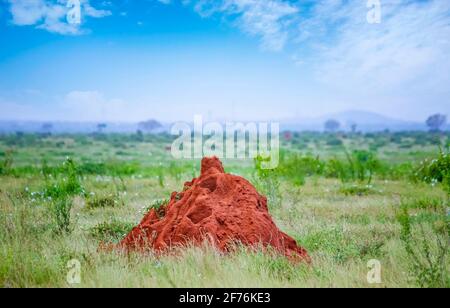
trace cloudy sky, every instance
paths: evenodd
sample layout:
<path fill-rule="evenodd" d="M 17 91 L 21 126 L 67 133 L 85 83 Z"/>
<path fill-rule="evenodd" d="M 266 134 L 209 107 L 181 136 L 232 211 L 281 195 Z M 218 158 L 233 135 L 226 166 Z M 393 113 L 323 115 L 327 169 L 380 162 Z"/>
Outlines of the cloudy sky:
<path fill-rule="evenodd" d="M 76 0 L 0 0 L 0 119 L 94 121 L 135 121 L 152 118 L 168 121 L 192 119 L 194 114 L 201 114 L 210 119 L 246 120 L 313 117 L 346 110 L 367 110 L 402 119 L 421 121 L 435 111 L 450 114 L 450 0 L 155 0 L 125 0 L 107 1 L 81 0 L 81 23 L 71 23 L 67 16 Z M 379 3 L 381 14 L 377 20 Z"/>

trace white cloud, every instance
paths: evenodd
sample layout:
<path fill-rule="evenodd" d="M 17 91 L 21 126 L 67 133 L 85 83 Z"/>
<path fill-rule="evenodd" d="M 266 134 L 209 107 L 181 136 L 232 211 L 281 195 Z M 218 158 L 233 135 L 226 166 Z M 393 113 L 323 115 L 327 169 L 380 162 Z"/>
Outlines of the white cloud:
<path fill-rule="evenodd" d="M 94 18 L 103 18 L 111 15 L 112 14 L 110 10 L 97 9 L 90 5 L 91 4 L 87 1 L 85 1 L 83 5 L 84 12 L 85 16 L 91 17 Z"/>
<path fill-rule="evenodd" d="M 370 9 L 367 0 L 327 0 L 305 1 L 269 0 L 180 0 L 182 4 L 191 7 L 204 18 L 218 15 L 230 20 L 244 32 L 261 39 L 262 45 L 265 49 L 276 51 L 282 50 L 287 46 L 297 51 L 292 56 L 297 66 L 305 68 L 314 79 L 337 88 L 355 91 L 358 87 L 363 92 L 369 90 L 386 92 L 395 89 L 421 91 L 434 90 L 447 91 L 450 80 L 450 4 L 449 0 L 425 0 L 421 1 L 401 0 L 381 0 L 382 24 L 368 24 L 367 15 Z M 168 0 L 157 0 L 166 4 L 175 2 Z"/>
<path fill-rule="evenodd" d="M 72 24 L 67 22 L 67 14 L 69 10 L 67 7 L 67 0 L 6 0 L 9 4 L 13 24 L 19 26 L 34 26 L 39 29 L 43 29 L 55 33 L 66 35 L 74 35 L 83 33 L 83 31 L 79 24 Z M 107 10 L 99 10 L 91 6 L 88 0 L 81 0 L 82 19 L 86 17 L 97 18 L 102 18 L 111 15 L 111 12 Z"/>
<path fill-rule="evenodd" d="M 282 50 L 287 42 L 290 34 L 289 29 L 296 17 L 299 10 L 297 6 L 287 1 L 279 0 L 185 0 L 181 0 L 183 5 L 190 6 L 202 17 L 210 17 L 214 15 L 221 14 L 232 20 L 234 24 L 247 34 L 261 38 L 262 47 L 267 50 L 278 51 Z M 173 2 L 171 0 L 156 0 L 167 5 Z"/>
<path fill-rule="evenodd" d="M 436 90 L 444 88 L 444 84 L 449 84 L 450 78 L 448 72 L 450 68 L 450 2 L 445 0 L 411 1 L 402 0 L 382 1 L 382 24 L 369 24 L 366 19 L 368 10 L 365 1 L 351 2 L 340 0 L 325 0 L 316 5 L 310 17 L 298 25 L 299 33 L 297 43 L 301 49 L 313 50 L 313 56 L 302 54 L 307 63 L 312 63 L 316 71 L 317 78 L 330 84 L 354 89 L 360 87 L 364 90 L 368 89 L 385 91 L 397 88 L 419 90 Z"/>
<path fill-rule="evenodd" d="M 222 11 L 226 13 L 239 16 L 238 21 L 242 29 L 249 34 L 261 37 L 264 48 L 277 51 L 283 49 L 289 37 L 289 28 L 292 24 L 299 11 L 298 8 L 287 2 L 275 0 L 259 1 L 261 0 L 226 0 L 223 4 Z"/>

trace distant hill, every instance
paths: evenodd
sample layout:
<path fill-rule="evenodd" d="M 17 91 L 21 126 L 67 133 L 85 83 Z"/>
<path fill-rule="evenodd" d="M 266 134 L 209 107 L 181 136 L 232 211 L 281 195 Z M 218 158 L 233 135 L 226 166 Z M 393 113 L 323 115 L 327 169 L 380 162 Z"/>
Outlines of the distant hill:
<path fill-rule="evenodd" d="M 297 120 L 289 119 L 280 122 L 283 129 L 296 130 L 300 131 L 305 130 L 321 131 L 324 130 L 324 124 L 327 120 L 332 119 L 339 121 L 341 125 L 341 130 L 351 130 L 352 125 L 355 124 L 358 131 L 371 132 L 387 130 L 394 131 L 409 131 L 414 130 L 422 131 L 428 129 L 425 123 L 399 120 L 397 119 L 388 117 L 372 112 L 356 110 L 351 110 L 319 117 L 318 118 L 302 119 L 295 119 Z"/>

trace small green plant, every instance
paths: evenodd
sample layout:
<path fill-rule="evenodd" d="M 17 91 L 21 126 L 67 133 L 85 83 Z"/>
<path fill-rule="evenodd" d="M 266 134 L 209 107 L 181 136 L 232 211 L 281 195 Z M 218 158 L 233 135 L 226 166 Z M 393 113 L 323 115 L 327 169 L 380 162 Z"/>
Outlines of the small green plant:
<path fill-rule="evenodd" d="M 260 156 L 255 159 L 255 166 L 256 172 L 255 181 L 257 190 L 267 197 L 268 201 L 268 207 L 272 209 L 280 208 L 282 204 L 282 194 L 280 189 L 281 183 L 279 178 L 278 169 L 265 169 L 262 167 L 262 163 L 269 160 L 266 160 Z"/>
<path fill-rule="evenodd" d="M 443 183 L 443 186 L 448 195 L 450 196 L 450 171 L 448 172 L 444 175 Z"/>
<path fill-rule="evenodd" d="M 75 163 L 72 159 L 68 158 L 66 160 L 56 171 L 52 172 L 44 160 L 43 164 L 42 171 L 46 185 L 42 196 L 51 203 L 49 205 L 50 212 L 55 224 L 55 230 L 58 234 L 71 232 L 71 214 L 73 198 L 76 195 L 84 194 L 84 190 L 81 184 L 80 175 Z"/>
<path fill-rule="evenodd" d="M 109 195 L 111 196 L 96 196 L 92 197 L 87 200 L 87 207 L 90 209 L 102 208 L 106 208 L 111 207 L 109 208 L 115 207 L 119 205 L 119 203 L 113 195 Z"/>
<path fill-rule="evenodd" d="M 41 170 L 41 174 L 42 174 L 46 182 L 54 175 L 54 169 L 52 168 L 48 165 L 48 161 L 45 159 L 43 159 L 42 162 Z"/>
<path fill-rule="evenodd" d="M 416 281 L 420 287 L 441 288 L 446 288 L 450 287 L 450 279 L 448 269 L 449 238 L 450 234 L 450 222 L 445 207 L 432 209 L 428 207 L 427 211 L 432 211 L 433 215 L 433 219 L 421 220 L 415 219 L 410 213 L 411 208 L 417 208 L 418 203 L 408 204 L 410 203 L 403 203 L 397 219 L 401 227 L 401 239 L 404 245 L 407 255 L 411 262 L 410 270 Z"/>
<path fill-rule="evenodd" d="M 154 210 L 155 210 L 159 217 L 159 218 L 163 218 L 165 215 L 165 208 L 169 203 L 170 201 L 166 199 L 159 199 L 157 200 L 156 200 L 149 206 L 145 209 L 146 214 L 147 213 L 153 209 Z"/>
<path fill-rule="evenodd" d="M 124 238 L 129 232 L 133 229 L 134 225 L 133 223 L 124 222 L 114 219 L 110 221 L 101 223 L 89 229 L 89 234 L 94 238 L 105 243 L 110 242 L 117 242 Z"/>
<path fill-rule="evenodd" d="M 344 186 L 340 188 L 340 192 L 345 195 L 348 196 L 366 196 L 371 194 L 375 192 L 372 186 L 370 185 L 361 185 L 355 184 L 353 185 L 344 185 Z"/>
<path fill-rule="evenodd" d="M 44 191 L 45 197 L 49 197 L 53 199 L 63 199 L 72 196 L 79 195 L 84 193 L 84 189 L 81 184 L 81 176 L 74 161 L 70 158 L 67 158 L 66 160 L 53 176 L 49 177 L 48 166 L 44 165 L 42 170 L 46 183 L 46 187 Z"/>
<path fill-rule="evenodd" d="M 8 150 L 4 153 L 4 157 L 3 161 L 0 161 L 0 175 L 6 175 L 10 174 L 12 170 L 12 166 L 14 161 L 14 157 L 13 156 L 14 152 L 12 150 Z"/>
<path fill-rule="evenodd" d="M 165 199 L 159 199 L 154 201 L 153 201 L 151 205 L 147 208 L 148 211 L 152 209 L 158 210 L 159 209 L 163 207 L 168 205 L 169 204 L 169 200 Z"/>
<path fill-rule="evenodd" d="M 69 198 L 61 198 L 54 201 L 50 204 L 50 211 L 54 220 L 55 228 L 54 227 L 55 232 L 59 234 L 66 233 L 71 233 L 72 229 L 71 228 L 71 220 L 72 200 Z"/>
<path fill-rule="evenodd" d="M 160 187 L 164 188 L 165 184 L 165 179 L 164 172 L 162 167 L 159 167 L 157 172 L 158 182 L 160 186 Z"/>

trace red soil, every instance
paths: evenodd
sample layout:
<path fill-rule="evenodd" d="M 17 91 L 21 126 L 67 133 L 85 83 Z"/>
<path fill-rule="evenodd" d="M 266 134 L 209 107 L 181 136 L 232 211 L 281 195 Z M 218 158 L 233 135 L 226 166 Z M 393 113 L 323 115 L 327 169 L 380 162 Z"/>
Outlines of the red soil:
<path fill-rule="evenodd" d="M 295 240 L 282 232 L 277 228 L 269 214 L 267 204 L 267 199 L 259 194 L 251 184 L 243 178 L 225 173 L 221 161 L 215 157 L 202 159 L 201 176 L 191 182 L 186 183 L 184 191 L 180 193 L 174 192 L 168 205 L 158 210 L 151 210 L 144 218 L 119 245 L 120 247 L 128 250 L 151 249 L 160 252 L 165 251 L 173 247 L 181 246 L 191 243 L 199 245 L 208 240 L 221 251 L 228 252 L 237 242 L 252 247 L 271 247 L 292 260 L 299 261 L 303 260 L 311 262 L 307 252 L 296 244 Z"/>

